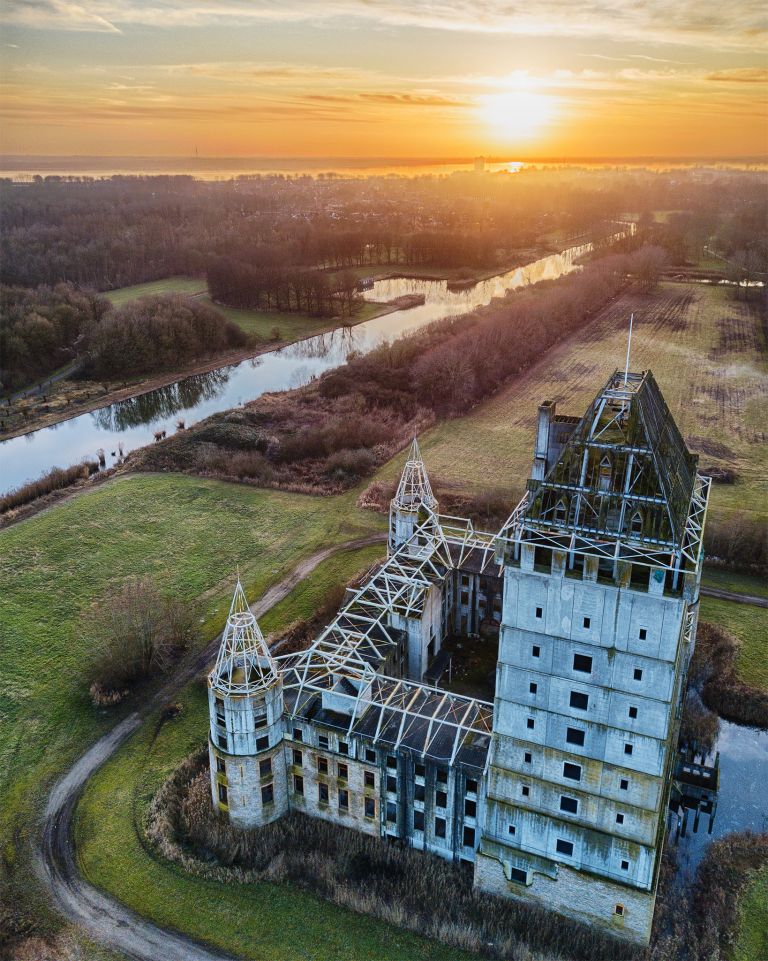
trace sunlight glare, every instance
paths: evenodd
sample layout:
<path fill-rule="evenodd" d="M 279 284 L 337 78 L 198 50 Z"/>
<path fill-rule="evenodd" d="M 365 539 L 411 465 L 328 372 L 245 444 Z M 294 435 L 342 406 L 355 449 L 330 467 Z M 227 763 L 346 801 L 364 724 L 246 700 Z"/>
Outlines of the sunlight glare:
<path fill-rule="evenodd" d="M 526 140 L 536 136 L 557 115 L 557 98 L 521 88 L 485 98 L 480 107 L 480 114 L 483 119 L 493 130 L 497 137 L 507 142 Z"/>

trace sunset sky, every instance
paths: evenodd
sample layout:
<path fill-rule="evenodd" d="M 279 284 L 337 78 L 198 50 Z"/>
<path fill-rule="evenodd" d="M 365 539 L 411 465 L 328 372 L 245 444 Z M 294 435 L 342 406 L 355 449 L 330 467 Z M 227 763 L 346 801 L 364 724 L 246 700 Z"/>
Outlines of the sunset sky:
<path fill-rule="evenodd" d="M 558 0 L 230 0 L 6 0 L 1 40 L 3 92 L 1 153 L 14 154 L 219 156 L 325 157 L 558 156 L 755 156 L 768 154 L 768 122 L 766 118 L 768 17 L 763 0 L 588 0 L 575 4 Z"/>

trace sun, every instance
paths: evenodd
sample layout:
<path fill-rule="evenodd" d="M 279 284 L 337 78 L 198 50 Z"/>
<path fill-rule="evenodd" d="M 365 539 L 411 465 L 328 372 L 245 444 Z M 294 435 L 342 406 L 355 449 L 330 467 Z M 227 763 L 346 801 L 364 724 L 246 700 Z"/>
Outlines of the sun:
<path fill-rule="evenodd" d="M 479 113 L 483 120 L 492 128 L 499 139 L 510 143 L 529 140 L 535 137 L 553 120 L 557 113 L 557 99 L 549 95 L 523 89 L 517 89 L 484 98 L 479 108 Z"/>

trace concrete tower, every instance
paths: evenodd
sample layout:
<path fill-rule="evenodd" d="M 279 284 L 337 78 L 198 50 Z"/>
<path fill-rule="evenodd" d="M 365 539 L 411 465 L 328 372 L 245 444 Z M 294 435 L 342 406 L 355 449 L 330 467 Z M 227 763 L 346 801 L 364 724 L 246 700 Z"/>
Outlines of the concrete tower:
<path fill-rule="evenodd" d="M 429 513 L 437 513 L 438 503 L 433 494 L 416 438 L 414 438 L 395 496 L 390 503 L 390 519 L 388 545 L 388 551 L 390 555 L 410 539 L 421 521 L 425 520 Z"/>
<path fill-rule="evenodd" d="M 553 403 L 540 409 L 533 475 L 526 495 L 505 527 L 503 541 L 504 596 L 487 788 L 487 815 L 477 856 L 475 884 L 482 889 L 535 902 L 644 943 L 650 935 L 686 671 L 694 646 L 708 480 L 700 476 L 651 373 L 615 372 L 581 418 L 556 416 Z"/>
<path fill-rule="evenodd" d="M 209 747 L 212 796 L 214 805 L 228 813 L 231 821 L 241 826 L 262 825 L 278 818 L 288 810 L 285 761 L 282 745 L 283 694 L 281 678 L 254 615 L 249 609 L 239 578 L 216 662 L 208 679 L 210 724 Z"/>

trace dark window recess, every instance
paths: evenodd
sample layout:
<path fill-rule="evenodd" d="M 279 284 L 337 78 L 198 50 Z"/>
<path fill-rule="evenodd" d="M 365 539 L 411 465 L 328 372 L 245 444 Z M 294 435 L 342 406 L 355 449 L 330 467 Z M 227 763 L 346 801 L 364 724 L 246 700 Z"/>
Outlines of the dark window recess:
<path fill-rule="evenodd" d="M 413 815 L 414 826 L 414 830 L 423 831 L 424 829 L 424 812 L 419 810 L 414 810 Z"/>
<path fill-rule="evenodd" d="M 642 679 L 643 673 L 642 669 L 636 668 L 634 670 L 634 680 L 637 681 L 641 681 Z"/>
<path fill-rule="evenodd" d="M 216 761 L 217 767 L 217 771 L 220 773 L 225 773 L 226 768 L 224 759 L 217 757 Z"/>
<path fill-rule="evenodd" d="M 466 779 L 466 793 L 477 793 L 478 788 L 478 784 L 477 780 L 473 779 Z"/>
<path fill-rule="evenodd" d="M 366 749 L 365 754 L 365 758 L 368 763 L 376 764 L 377 759 L 377 755 L 375 750 Z"/>
<path fill-rule="evenodd" d="M 593 660 L 591 656 L 580 654 L 574 654 L 573 663 L 573 669 L 576 671 L 586 673 L 591 673 L 592 671 Z"/>
<path fill-rule="evenodd" d="M 435 803 L 436 807 L 445 809 L 447 806 L 447 793 L 442 791 L 437 791 L 435 797 Z"/>
<path fill-rule="evenodd" d="M 272 762 L 270 757 L 259 762 L 259 769 L 260 777 L 264 777 L 270 775 L 272 772 Z"/>
<path fill-rule="evenodd" d="M 523 797 L 527 797 L 530 796 L 530 787 L 527 785 L 522 785 L 521 789 L 521 793 Z"/>
<path fill-rule="evenodd" d="M 438 768 L 436 772 L 436 779 L 437 783 L 442 784 L 447 784 L 448 780 L 448 772 L 446 769 Z"/>
<path fill-rule="evenodd" d="M 338 778 L 342 780 L 348 780 L 348 765 L 340 763 L 338 765 Z"/>
<path fill-rule="evenodd" d="M 329 740 L 327 735 L 319 735 L 318 742 L 320 748 L 328 750 L 329 745 Z"/>
<path fill-rule="evenodd" d="M 625 743 L 624 747 L 624 751 L 625 755 L 632 755 L 633 751 L 633 745 L 629 743 Z"/>
<path fill-rule="evenodd" d="M 583 746 L 585 741 L 585 732 L 579 729 L 568 727 L 566 734 L 566 742 L 574 745 Z"/>
<path fill-rule="evenodd" d="M 535 722 L 533 718 L 528 718 L 527 721 L 527 729 L 531 730 L 535 728 Z"/>
<path fill-rule="evenodd" d="M 474 828 L 464 826 L 463 831 L 463 845 L 466 847 L 474 847 L 475 839 L 475 832 Z"/>
<path fill-rule="evenodd" d="M 543 616 L 543 609 L 540 607 L 536 607 L 535 615 L 537 619 L 541 619 Z"/>
<path fill-rule="evenodd" d="M 218 796 L 221 803 L 226 805 L 228 802 L 227 786 L 223 784 L 218 784 Z"/>
<path fill-rule="evenodd" d="M 647 630 L 644 628 L 640 628 L 639 631 L 639 639 L 642 640 L 646 640 L 647 638 Z"/>
<path fill-rule="evenodd" d="M 397 778 L 391 775 L 386 777 L 386 790 L 389 792 L 397 792 Z"/>
<path fill-rule="evenodd" d="M 388 755 L 386 764 L 388 768 L 397 768 L 397 760 L 396 756 Z"/>
<path fill-rule="evenodd" d="M 264 736 L 257 739 L 256 744 L 256 750 L 258 751 L 265 750 L 269 748 L 269 736 Z"/>
<path fill-rule="evenodd" d="M 629 782 L 628 779 L 621 778 L 619 786 L 621 790 L 628 790 L 629 786 Z"/>
<path fill-rule="evenodd" d="M 578 800 L 567 796 L 560 796 L 560 810 L 565 812 L 574 814 L 578 813 Z"/>
<path fill-rule="evenodd" d="M 477 808 L 477 804 L 474 800 L 466 799 L 464 806 L 464 811 L 465 817 L 476 817 Z"/>
<path fill-rule="evenodd" d="M 537 694 L 537 683 L 533 682 L 531 682 L 529 686 L 529 690 L 530 694 L 534 695 Z"/>
<path fill-rule="evenodd" d="M 266 714 L 262 714 L 262 715 L 254 717 L 254 728 L 257 729 L 261 728 L 267 725 L 267 719 Z"/>
<path fill-rule="evenodd" d="M 621 863 L 621 869 L 625 871 L 629 870 L 629 861 L 627 860 L 622 860 Z"/>
<path fill-rule="evenodd" d="M 293 730 L 293 738 L 295 741 L 302 742 L 303 740 L 303 733 L 301 729 L 295 728 Z"/>
<path fill-rule="evenodd" d="M 584 617 L 583 620 L 583 626 L 585 629 L 589 629 L 591 625 L 591 618 L 589 617 Z"/>
<path fill-rule="evenodd" d="M 371 819 L 375 818 L 376 814 L 376 803 L 375 799 L 367 796 L 364 800 L 364 811 L 365 817 Z"/>
<path fill-rule="evenodd" d="M 297 794 L 302 795 L 304 794 L 304 781 L 302 776 L 296 775 L 294 777 L 294 790 Z"/>
<path fill-rule="evenodd" d="M 348 743 L 343 741 L 339 741 L 338 746 L 338 752 L 342 755 L 349 755 L 349 747 Z"/>
<path fill-rule="evenodd" d="M 563 776 L 568 779 L 579 781 L 581 780 L 582 769 L 580 765 L 569 762 L 564 762 L 563 767 Z"/>
<path fill-rule="evenodd" d="M 556 852 L 568 856 L 573 856 L 573 843 L 562 839 L 557 839 L 556 844 Z"/>
<path fill-rule="evenodd" d="M 303 766 L 303 755 L 301 751 L 294 749 L 293 752 L 293 764 L 297 766 Z"/>
<path fill-rule="evenodd" d="M 425 765 L 417 763 L 414 768 L 416 777 L 425 777 Z"/>
<path fill-rule="evenodd" d="M 393 823 L 397 821 L 397 805 L 392 802 L 387 802 L 386 809 L 386 818 L 387 822 Z"/>
<path fill-rule="evenodd" d="M 514 836 L 516 833 L 516 826 L 511 824 L 508 827 L 508 832 L 510 836 Z"/>
<path fill-rule="evenodd" d="M 525 752 L 524 755 L 524 762 L 528 764 L 532 763 L 532 753 L 530 752 Z"/>
<path fill-rule="evenodd" d="M 338 793 L 338 804 L 340 809 L 349 810 L 349 791 L 342 789 Z"/>
<path fill-rule="evenodd" d="M 637 707 L 633 706 L 632 706 L 630 707 L 629 708 L 629 717 L 632 719 L 636 719 L 638 715 L 638 711 Z"/>
<path fill-rule="evenodd" d="M 442 838 L 446 838 L 446 820 L 442 818 L 435 818 L 434 826 L 434 832 L 436 837 Z"/>
<path fill-rule="evenodd" d="M 329 798 L 329 794 L 328 785 L 324 783 L 320 783 L 318 786 L 318 798 L 320 803 L 328 803 Z"/>
<path fill-rule="evenodd" d="M 571 691 L 570 696 L 570 707 L 582 710 L 588 710 L 589 696 L 581 692 Z"/>
<path fill-rule="evenodd" d="M 624 823 L 625 818 L 624 814 L 620 813 L 616 813 L 616 823 L 620 825 Z"/>
<path fill-rule="evenodd" d="M 364 775 L 364 783 L 365 787 L 370 788 L 375 788 L 375 776 L 373 772 L 366 771 Z"/>
<path fill-rule="evenodd" d="M 536 658 L 540 657 L 540 646 L 536 645 L 532 645 L 532 656 Z"/>
<path fill-rule="evenodd" d="M 317 762 L 318 772 L 324 774 L 328 774 L 328 759 L 323 757 L 318 757 Z"/>
<path fill-rule="evenodd" d="M 527 872 L 519 868 L 513 867 L 510 870 L 510 879 L 515 882 L 523 884 L 527 884 Z"/>
<path fill-rule="evenodd" d="M 624 913 L 624 905 L 617 903 L 614 910 L 615 914 L 620 917 L 623 917 Z"/>
<path fill-rule="evenodd" d="M 218 742 L 219 746 L 225 750 L 227 749 L 227 740 L 226 736 L 222 735 L 218 735 Z"/>
<path fill-rule="evenodd" d="M 415 800 L 421 801 L 425 801 L 425 786 L 422 784 L 414 784 L 414 796 Z"/>
<path fill-rule="evenodd" d="M 262 803 L 264 805 L 273 803 L 274 799 L 274 786 L 272 782 L 263 786 L 261 792 Z"/>

